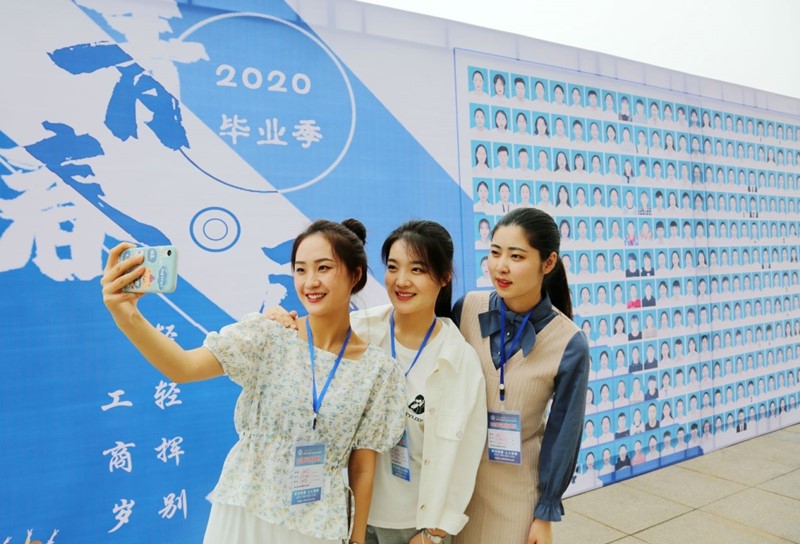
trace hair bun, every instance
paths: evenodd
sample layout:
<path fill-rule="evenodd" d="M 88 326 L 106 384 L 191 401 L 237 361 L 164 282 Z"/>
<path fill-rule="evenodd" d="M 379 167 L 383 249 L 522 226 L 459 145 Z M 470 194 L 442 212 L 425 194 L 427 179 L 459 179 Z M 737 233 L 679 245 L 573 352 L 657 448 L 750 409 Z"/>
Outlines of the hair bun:
<path fill-rule="evenodd" d="M 366 242 L 367 234 L 366 227 L 358 220 L 353 218 L 349 218 L 341 222 L 342 226 L 343 225 L 355 234 L 364 245 Z"/>

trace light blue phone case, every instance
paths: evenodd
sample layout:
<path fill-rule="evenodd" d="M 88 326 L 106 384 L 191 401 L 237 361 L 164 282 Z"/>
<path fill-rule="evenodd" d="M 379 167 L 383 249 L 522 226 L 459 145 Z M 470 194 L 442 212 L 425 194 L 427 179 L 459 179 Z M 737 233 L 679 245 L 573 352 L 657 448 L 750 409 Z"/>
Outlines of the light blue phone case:
<path fill-rule="evenodd" d="M 142 275 L 133 282 L 124 287 L 122 291 L 137 293 L 170 293 L 175 290 L 177 283 L 177 247 L 170 245 L 164 246 L 144 246 L 126 249 L 120 256 L 120 261 L 132 256 L 144 254 L 145 258 L 142 264 L 146 269 Z"/>

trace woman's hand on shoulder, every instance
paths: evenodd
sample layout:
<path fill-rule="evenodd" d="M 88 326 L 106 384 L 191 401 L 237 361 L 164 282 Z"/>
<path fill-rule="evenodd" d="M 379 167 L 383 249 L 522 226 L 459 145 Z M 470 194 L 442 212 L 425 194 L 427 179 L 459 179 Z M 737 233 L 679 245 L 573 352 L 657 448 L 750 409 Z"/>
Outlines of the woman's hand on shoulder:
<path fill-rule="evenodd" d="M 287 311 L 280 306 L 275 306 L 264 310 L 263 315 L 269 319 L 278 322 L 286 328 L 297 330 L 298 329 L 297 322 L 297 311 L 293 310 L 291 311 Z"/>
<path fill-rule="evenodd" d="M 137 311 L 136 304 L 144 293 L 130 293 L 122 291 L 122 288 L 141 276 L 145 269 L 142 265 L 144 255 L 135 255 L 120 262 L 119 257 L 124 250 L 136 246 L 132 243 L 122 242 L 110 250 L 100 282 L 102 286 L 103 301 L 108 310 L 115 318 L 128 316 Z"/>

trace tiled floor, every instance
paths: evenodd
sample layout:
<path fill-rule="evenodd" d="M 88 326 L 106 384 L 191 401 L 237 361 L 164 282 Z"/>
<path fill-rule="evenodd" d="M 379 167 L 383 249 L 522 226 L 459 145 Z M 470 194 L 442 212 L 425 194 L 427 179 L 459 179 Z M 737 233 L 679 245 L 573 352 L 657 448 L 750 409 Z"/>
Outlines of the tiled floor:
<path fill-rule="evenodd" d="M 747 544 L 800 543 L 800 425 L 795 425 L 687 461 L 606 487 L 565 499 L 566 515 L 561 523 L 554 524 L 554 539 L 557 544 L 718 544 Z"/>

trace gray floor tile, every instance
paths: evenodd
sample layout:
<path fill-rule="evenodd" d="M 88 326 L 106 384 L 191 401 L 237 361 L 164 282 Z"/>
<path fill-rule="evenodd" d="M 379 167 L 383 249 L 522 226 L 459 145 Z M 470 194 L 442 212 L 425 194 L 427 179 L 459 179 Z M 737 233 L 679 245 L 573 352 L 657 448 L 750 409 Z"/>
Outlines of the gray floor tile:
<path fill-rule="evenodd" d="M 553 524 L 553 540 L 558 543 L 605 544 L 617 541 L 626 535 L 623 533 L 587 517 L 579 513 L 567 508 L 567 513 L 564 517 L 561 522 Z"/>
<path fill-rule="evenodd" d="M 800 468 L 790 473 L 760 484 L 758 488 L 790 498 L 800 500 Z"/>
<path fill-rule="evenodd" d="M 759 461 L 768 461 L 788 466 L 794 468 L 800 468 L 800 434 L 783 431 L 777 431 L 772 433 L 731 446 L 723 451 L 729 454 L 741 454 L 754 457 Z"/>
<path fill-rule="evenodd" d="M 682 463 L 681 467 L 747 485 L 756 485 L 793 471 L 793 467 L 758 458 L 749 453 L 735 450 L 742 444 L 706 454 Z"/>
<path fill-rule="evenodd" d="M 632 534 L 692 510 L 688 506 L 621 484 L 616 484 L 567 499 L 568 508 L 598 522 L 627 534 Z"/>
<path fill-rule="evenodd" d="M 737 523 L 733 523 L 728 519 L 706 512 L 696 510 L 645 530 L 634 535 L 648 544 L 685 544 L 689 543 L 710 544 L 788 544 L 789 541 Z"/>
<path fill-rule="evenodd" d="M 790 498 L 755 488 L 751 488 L 703 507 L 702 510 L 754 528 L 793 542 L 800 542 L 800 500 Z"/>
<path fill-rule="evenodd" d="M 744 485 L 725 479 L 683 468 L 680 464 L 673 466 L 630 479 L 619 485 L 632 487 L 694 508 L 698 508 L 722 498 L 746 489 Z"/>

